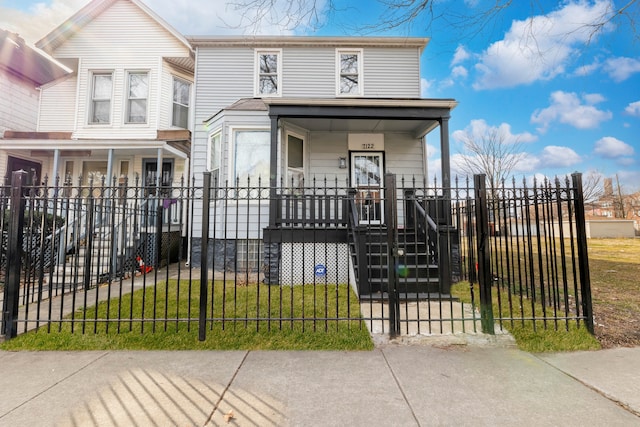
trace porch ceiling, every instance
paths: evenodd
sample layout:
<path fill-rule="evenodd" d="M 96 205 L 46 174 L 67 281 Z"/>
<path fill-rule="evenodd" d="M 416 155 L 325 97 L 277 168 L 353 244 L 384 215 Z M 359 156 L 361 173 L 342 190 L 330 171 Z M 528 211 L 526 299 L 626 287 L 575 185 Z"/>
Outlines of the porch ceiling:
<path fill-rule="evenodd" d="M 360 132 L 367 133 L 390 132 L 398 132 L 418 134 L 425 130 L 425 128 L 432 129 L 436 127 L 438 123 L 436 120 L 405 120 L 383 119 L 352 119 L 330 118 L 286 118 L 285 121 L 299 127 L 312 131 L 347 132 Z"/>
<path fill-rule="evenodd" d="M 107 156 L 110 149 L 120 154 L 132 154 L 155 158 L 160 148 L 166 156 L 173 156 L 186 159 L 188 155 L 183 146 L 178 146 L 173 142 L 157 141 L 111 140 L 107 141 L 103 140 L 60 140 L 42 139 L 38 140 L 0 139 L 0 149 L 19 151 L 26 151 L 30 156 L 39 157 L 54 157 L 56 149 L 64 157 L 98 157 Z"/>

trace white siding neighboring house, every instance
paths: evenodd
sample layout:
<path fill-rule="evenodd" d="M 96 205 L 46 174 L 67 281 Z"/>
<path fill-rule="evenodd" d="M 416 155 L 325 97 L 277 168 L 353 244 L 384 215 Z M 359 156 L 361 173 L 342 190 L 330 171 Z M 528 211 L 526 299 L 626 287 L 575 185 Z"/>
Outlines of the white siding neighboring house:
<path fill-rule="evenodd" d="M 158 175 L 166 186 L 188 176 L 191 138 L 191 116 L 194 67 L 194 53 L 188 41 L 139 0 L 94 0 L 38 42 L 36 46 L 69 68 L 71 72 L 60 78 L 42 86 L 36 128 L 17 128 L 5 133 L 0 148 L 21 153 L 23 157 L 41 164 L 43 176 L 72 176 L 74 184 L 81 174 L 86 182 L 88 175 L 128 178 L 132 183 L 137 173 L 146 185 Z"/>

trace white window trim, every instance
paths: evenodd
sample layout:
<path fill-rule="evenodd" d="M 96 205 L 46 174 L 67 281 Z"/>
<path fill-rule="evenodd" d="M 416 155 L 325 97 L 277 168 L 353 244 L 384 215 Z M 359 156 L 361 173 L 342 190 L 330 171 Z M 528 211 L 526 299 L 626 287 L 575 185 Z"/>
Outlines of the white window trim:
<path fill-rule="evenodd" d="M 337 97 L 359 97 L 364 96 L 364 87 L 363 64 L 363 49 L 339 48 L 336 50 L 335 61 L 335 82 L 336 86 L 335 88 Z M 358 92 L 345 94 L 340 92 L 340 79 L 341 75 L 340 62 L 340 55 L 344 53 L 356 53 L 358 56 Z"/>
<path fill-rule="evenodd" d="M 282 49 L 255 49 L 254 62 L 254 97 L 282 97 L 282 76 L 283 72 L 282 67 Z M 260 63 L 259 58 L 261 54 L 276 54 L 278 58 L 277 65 L 278 69 L 277 76 L 277 90 L 275 94 L 264 94 L 260 93 L 260 80 L 259 76 L 260 68 Z"/>
<path fill-rule="evenodd" d="M 219 150 L 218 154 L 220 162 L 219 161 L 218 170 L 222 169 L 222 155 L 223 149 L 222 151 L 223 139 L 223 131 L 222 127 L 218 127 L 208 134 L 207 145 L 207 151 L 206 170 L 210 172 L 215 171 L 211 167 L 211 161 L 214 153 L 212 152 L 211 145 L 211 141 L 214 136 L 219 135 L 220 139 Z"/>
<path fill-rule="evenodd" d="M 113 122 L 114 104 L 114 97 L 115 75 L 114 70 L 92 70 L 89 74 L 89 84 L 87 116 L 87 124 L 91 126 L 111 126 Z M 110 103 L 109 122 L 105 123 L 96 122 L 92 121 L 94 113 L 94 97 L 93 97 L 95 86 L 94 77 L 98 75 L 111 75 L 111 94 L 109 99 Z"/>
<path fill-rule="evenodd" d="M 187 79 L 174 75 L 172 75 L 171 89 L 170 104 L 170 112 L 171 116 L 170 119 L 172 128 L 181 129 L 190 129 L 191 119 L 192 106 L 193 90 L 193 83 Z M 173 122 L 174 111 L 174 107 L 176 103 L 173 98 L 173 90 L 176 79 L 189 85 L 189 105 L 186 106 L 188 110 L 187 123 L 187 127 L 183 128 L 175 125 Z"/>
<path fill-rule="evenodd" d="M 289 149 L 288 151 L 289 137 L 290 135 L 302 140 L 302 157 L 303 165 L 301 169 L 303 176 L 306 181 L 308 164 L 307 157 L 307 137 L 301 133 L 289 130 L 285 130 L 285 135 L 284 139 L 285 143 L 285 149 L 283 154 L 284 160 L 284 166 L 285 183 L 284 187 L 288 187 L 290 183 L 288 177 L 289 165 L 288 167 L 289 161 L 288 157 Z M 305 181 L 305 185 L 310 186 L 310 184 L 306 182 Z"/>
<path fill-rule="evenodd" d="M 137 70 L 125 70 L 125 90 L 124 103 L 125 103 L 124 107 L 123 124 L 129 126 L 144 126 L 148 125 L 149 121 L 149 110 L 150 102 L 149 102 L 151 83 L 151 74 L 149 70 Z M 129 98 L 130 92 L 130 74 L 146 74 L 147 78 L 147 91 L 146 98 Z M 145 99 L 146 101 L 145 122 L 132 122 L 128 121 L 129 115 L 130 114 L 129 107 L 129 103 L 130 99 Z"/>
<path fill-rule="evenodd" d="M 269 132 L 272 130 L 267 126 L 240 126 L 234 127 L 230 126 L 228 129 L 228 151 L 227 149 L 228 158 L 227 164 L 228 168 L 226 175 L 228 177 L 228 181 L 231 187 L 235 187 L 235 148 L 236 144 L 235 137 L 235 133 L 239 131 L 262 131 Z M 262 178 L 262 187 L 269 187 L 269 176 Z M 257 186 L 257 181 L 254 185 Z"/>

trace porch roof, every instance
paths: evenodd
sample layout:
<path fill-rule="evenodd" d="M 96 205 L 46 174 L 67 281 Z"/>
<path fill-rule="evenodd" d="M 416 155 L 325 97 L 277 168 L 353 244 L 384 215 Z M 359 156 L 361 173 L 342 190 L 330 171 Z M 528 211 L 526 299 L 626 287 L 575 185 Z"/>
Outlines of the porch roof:
<path fill-rule="evenodd" d="M 412 133 L 415 138 L 422 138 L 438 126 L 440 129 L 440 145 L 442 156 L 442 182 L 445 187 L 450 187 L 450 155 L 448 122 L 451 110 L 457 106 L 455 99 L 426 99 L 412 98 L 408 99 L 394 98 L 390 99 L 380 98 L 264 98 L 263 102 L 268 106 L 268 113 L 271 120 L 271 185 L 276 186 L 278 151 L 278 121 L 283 120 L 309 130 L 319 130 L 357 132 L 395 132 L 400 131 Z"/>
<path fill-rule="evenodd" d="M 44 52 L 27 43 L 19 35 L 10 32 L 6 30 L 0 29 L 0 52 L 2 52 L 0 60 L 0 67 L 3 67 L 33 82 L 37 85 L 42 85 L 70 74 L 72 70 L 62 63 L 53 58 Z"/>
<path fill-rule="evenodd" d="M 422 137 L 438 126 L 441 120 L 450 116 L 450 111 L 458 105 L 454 99 L 434 99 L 396 98 L 392 99 L 350 98 L 322 98 L 318 99 L 300 98 L 266 98 L 262 100 L 267 107 L 271 118 L 282 119 L 308 130 L 325 130 L 355 132 L 410 132 L 417 138 Z"/>
<path fill-rule="evenodd" d="M 157 132 L 157 140 L 139 139 L 72 139 L 72 132 L 29 132 L 5 131 L 4 137 L 0 139 L 0 148 L 7 150 L 29 150 L 33 156 L 50 156 L 57 150 L 64 156 L 90 156 L 96 151 L 106 151 L 112 149 L 120 151 L 124 150 L 131 151 L 141 154 L 155 156 L 159 148 L 171 155 L 185 159 L 190 156 L 190 132 L 186 130 L 182 131 L 167 130 Z"/>

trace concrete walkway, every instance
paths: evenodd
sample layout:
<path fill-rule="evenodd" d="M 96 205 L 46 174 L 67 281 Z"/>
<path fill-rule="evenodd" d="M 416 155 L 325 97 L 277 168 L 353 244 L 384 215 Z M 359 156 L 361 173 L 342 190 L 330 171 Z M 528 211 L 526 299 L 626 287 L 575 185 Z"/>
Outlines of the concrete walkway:
<path fill-rule="evenodd" d="M 0 352 L 0 426 L 6 426 L 292 426 L 425 426 L 440 425 L 507 426 L 640 426 L 640 348 L 536 356 L 508 346 L 461 344 L 435 340 L 428 343 L 382 344 L 370 352 L 173 351 L 132 352 L 128 351 L 77 352 Z"/>

